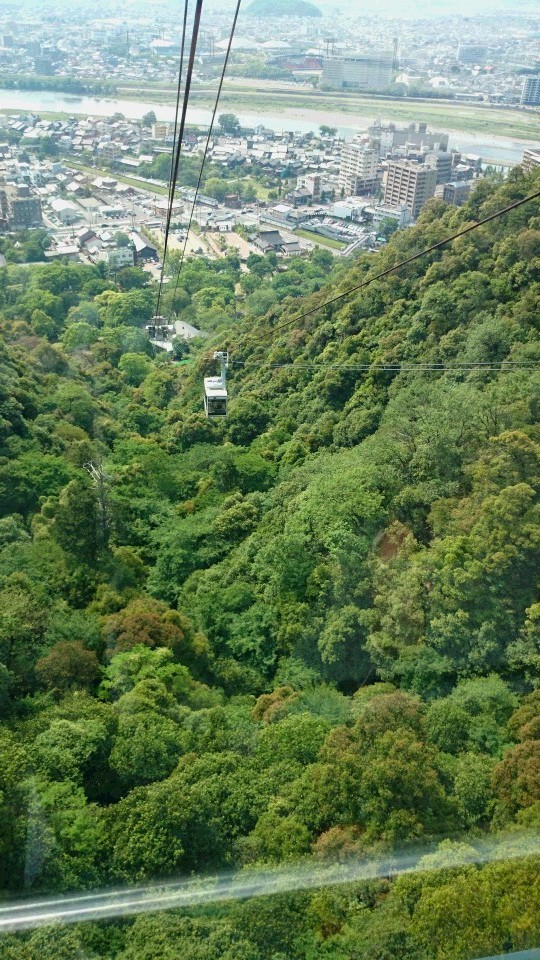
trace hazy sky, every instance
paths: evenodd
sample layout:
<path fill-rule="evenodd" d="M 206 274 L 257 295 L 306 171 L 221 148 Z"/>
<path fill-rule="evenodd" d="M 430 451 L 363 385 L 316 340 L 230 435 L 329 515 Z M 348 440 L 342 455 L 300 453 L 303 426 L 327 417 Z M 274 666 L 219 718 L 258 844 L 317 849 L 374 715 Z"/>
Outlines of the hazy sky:
<path fill-rule="evenodd" d="M 333 10 L 341 10 L 349 15 L 372 16 L 376 13 L 383 16 L 409 19 L 457 15 L 472 16 L 486 14 L 494 14 L 499 11 L 522 16 L 532 15 L 540 18 L 540 0 L 416 0 L 410 3 L 405 3 L 401 0 L 377 0 L 376 6 L 366 0 L 312 0 L 325 14 Z M 68 4 L 68 0 L 8 0 L 7 6 L 11 9 L 17 6 L 36 9 L 51 8 L 58 10 L 64 8 L 72 10 L 77 6 L 77 0 Z M 137 9 L 143 5 L 141 0 L 113 0 L 108 6 L 109 11 L 120 9 L 126 10 L 131 6 Z M 205 8 L 215 10 L 226 10 L 234 6 L 234 0 L 205 0 Z M 156 11 L 160 7 L 169 9 L 178 5 L 178 0 L 145 0 L 144 7 L 153 7 Z M 99 0 L 95 0 L 96 17 L 102 15 L 104 4 Z M 245 12 L 252 0 L 243 0 L 242 7 Z M 86 9 L 89 5 L 88 0 L 83 0 L 81 6 Z"/>

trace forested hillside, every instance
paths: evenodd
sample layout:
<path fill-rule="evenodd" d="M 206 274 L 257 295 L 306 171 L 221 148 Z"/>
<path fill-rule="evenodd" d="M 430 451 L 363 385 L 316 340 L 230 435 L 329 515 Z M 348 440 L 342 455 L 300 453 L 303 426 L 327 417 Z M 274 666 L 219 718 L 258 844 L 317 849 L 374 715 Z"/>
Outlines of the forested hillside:
<path fill-rule="evenodd" d="M 539 188 L 540 178 L 514 171 L 504 184 L 482 182 L 463 209 L 431 201 L 416 227 L 393 236 L 384 250 L 338 266 L 322 251 L 279 269 L 275 257 L 254 258 L 247 275 L 233 256 L 212 264 L 191 260 L 182 271 L 175 309 L 212 334 L 180 364 L 153 355 L 143 329 L 154 308 L 155 292 L 136 269 L 111 278 L 101 269 L 77 265 L 12 264 L 0 272 L 0 885 L 5 897 L 70 891 L 315 858 L 317 862 L 384 852 L 445 837 L 442 871 L 184 912 L 0 937 L 0 954 L 8 960 L 320 960 L 462 960 L 540 944 L 539 858 L 455 868 L 452 854 L 486 835 L 540 827 L 540 342 L 540 202 L 532 202 L 353 295 L 277 331 L 273 329 L 398 261 Z M 204 419 L 201 378 L 215 369 L 212 349 L 229 348 L 229 416 L 221 422 Z"/>

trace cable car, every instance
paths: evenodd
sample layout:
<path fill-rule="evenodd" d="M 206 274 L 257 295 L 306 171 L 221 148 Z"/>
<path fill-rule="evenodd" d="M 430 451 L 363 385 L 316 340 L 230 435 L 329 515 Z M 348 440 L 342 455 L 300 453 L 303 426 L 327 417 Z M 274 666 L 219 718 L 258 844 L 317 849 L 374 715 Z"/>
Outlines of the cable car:
<path fill-rule="evenodd" d="M 169 324 L 166 318 L 162 316 L 154 316 L 146 327 L 148 337 L 152 340 L 165 340 L 169 338 L 169 333 L 175 330 L 173 326 Z"/>
<path fill-rule="evenodd" d="M 228 352 L 219 351 L 214 353 L 214 359 L 219 359 L 221 363 L 221 371 L 220 376 L 204 378 L 204 404 L 206 416 L 209 418 L 225 417 L 227 413 L 227 402 L 226 369 L 228 365 Z"/>

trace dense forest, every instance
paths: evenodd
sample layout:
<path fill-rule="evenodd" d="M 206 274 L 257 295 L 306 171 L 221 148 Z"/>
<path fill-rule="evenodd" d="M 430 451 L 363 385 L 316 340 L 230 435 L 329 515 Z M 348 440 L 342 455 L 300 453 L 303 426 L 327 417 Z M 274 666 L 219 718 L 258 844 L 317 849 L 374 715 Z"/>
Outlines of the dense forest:
<path fill-rule="evenodd" d="M 347 262 L 320 251 L 281 267 L 274 257 L 252 257 L 248 274 L 234 257 L 186 262 L 175 296 L 168 288 L 165 305 L 209 333 L 180 364 L 153 354 L 143 329 L 154 309 L 155 291 L 135 268 L 109 278 L 103 268 L 71 264 L 11 264 L 0 271 L 0 887 L 6 899 L 305 861 L 329 862 L 443 840 L 430 872 L 198 909 L 0 937 L 4 960 L 396 960 L 462 960 L 540 944 L 540 857 L 456 867 L 463 845 L 540 826 L 540 342 L 540 201 L 532 202 L 353 295 L 282 328 L 286 322 L 413 253 L 539 188 L 540 178 L 515 170 L 504 183 L 482 181 L 463 209 L 431 200 L 415 228 L 395 234 L 381 251 Z M 202 410 L 202 377 L 215 370 L 213 348 L 229 348 L 230 409 L 224 421 L 207 421 Z"/>

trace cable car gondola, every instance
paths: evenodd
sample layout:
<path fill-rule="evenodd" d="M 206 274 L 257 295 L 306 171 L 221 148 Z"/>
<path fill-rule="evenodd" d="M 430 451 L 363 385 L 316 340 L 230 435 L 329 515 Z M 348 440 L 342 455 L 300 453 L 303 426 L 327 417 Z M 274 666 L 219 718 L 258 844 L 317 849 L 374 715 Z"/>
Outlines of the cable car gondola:
<path fill-rule="evenodd" d="M 146 327 L 147 334 L 150 340 L 157 340 L 161 341 L 168 340 L 174 332 L 174 326 L 170 324 L 164 316 L 158 315 L 152 317 L 151 322 Z"/>
<path fill-rule="evenodd" d="M 223 351 L 214 352 L 214 359 L 219 359 L 221 364 L 221 371 L 220 376 L 204 378 L 204 404 L 206 416 L 209 418 L 225 417 L 227 413 L 226 369 L 228 365 L 228 353 Z"/>

